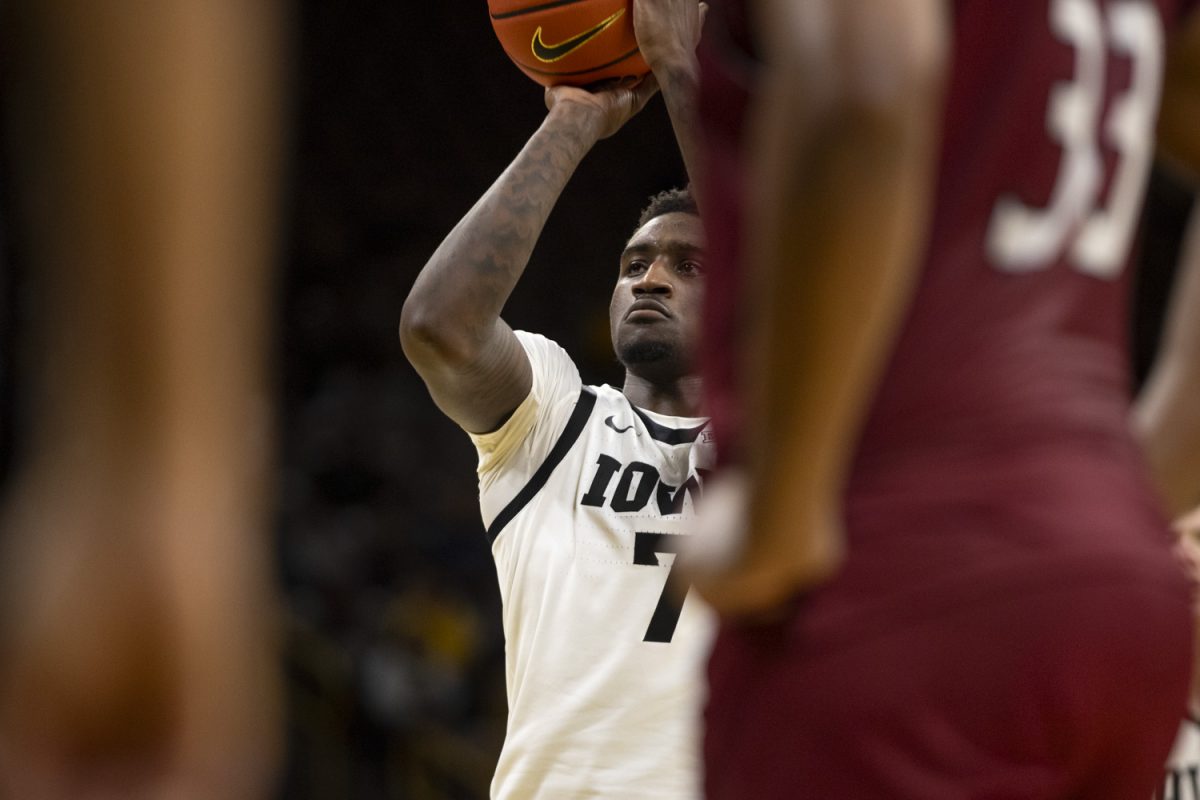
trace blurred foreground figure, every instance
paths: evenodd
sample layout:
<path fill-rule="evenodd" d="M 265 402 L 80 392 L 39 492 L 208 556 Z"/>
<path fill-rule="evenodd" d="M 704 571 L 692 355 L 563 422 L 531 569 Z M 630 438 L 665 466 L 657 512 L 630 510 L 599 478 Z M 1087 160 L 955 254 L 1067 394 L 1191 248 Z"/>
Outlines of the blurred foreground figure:
<path fill-rule="evenodd" d="M 710 663 L 706 780 L 709 798 L 1138 798 L 1152 795 L 1184 705 L 1191 654 L 1188 586 L 1171 553 L 1166 514 L 1128 423 L 1127 264 L 1163 98 L 1159 144 L 1178 162 L 1200 169 L 1200 19 L 1193 0 L 830 1 L 728 0 L 715 4 L 703 52 L 702 112 L 712 148 L 704 191 L 711 241 L 710 298 L 740 287 L 745 337 L 735 339 L 737 314 L 713 309 L 710 352 L 719 453 L 742 463 L 748 482 L 746 537 L 700 569 L 698 588 L 726 615 Z"/>
<path fill-rule="evenodd" d="M 5 504 L 0 651 L 0 795 L 15 798 L 258 798 L 268 794 L 279 755 L 279 693 L 265 517 L 271 429 L 266 391 L 267 311 L 279 152 L 282 19 L 274 1 L 206 0 L 104 5 L 38 0 L 8 9 L 14 71 L 7 116 L 37 294 L 36 385 L 31 396 L 27 452 Z"/>

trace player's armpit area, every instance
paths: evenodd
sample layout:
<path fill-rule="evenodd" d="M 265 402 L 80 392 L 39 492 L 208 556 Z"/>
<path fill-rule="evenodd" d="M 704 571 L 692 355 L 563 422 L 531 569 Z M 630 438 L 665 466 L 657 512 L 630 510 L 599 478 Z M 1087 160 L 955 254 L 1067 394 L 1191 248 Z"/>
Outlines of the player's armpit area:
<path fill-rule="evenodd" d="M 496 471 L 505 465 L 535 424 L 537 417 L 537 402 L 532 391 L 496 430 L 480 434 L 471 433 L 471 438 L 480 455 L 477 473 L 481 476 Z"/>

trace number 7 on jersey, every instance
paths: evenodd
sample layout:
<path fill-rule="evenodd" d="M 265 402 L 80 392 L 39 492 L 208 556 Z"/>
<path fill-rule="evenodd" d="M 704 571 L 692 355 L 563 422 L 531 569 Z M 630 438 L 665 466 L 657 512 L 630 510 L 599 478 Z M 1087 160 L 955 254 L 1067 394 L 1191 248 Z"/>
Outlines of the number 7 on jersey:
<path fill-rule="evenodd" d="M 681 579 L 677 570 L 679 560 L 675 559 L 668 571 L 664 586 L 642 641 L 667 643 L 671 641 L 681 614 L 683 602 L 690 587 L 679 586 Z M 654 532 L 640 532 L 635 532 L 634 565 L 659 566 L 658 553 L 678 554 L 682 540 L 682 535 Z"/>

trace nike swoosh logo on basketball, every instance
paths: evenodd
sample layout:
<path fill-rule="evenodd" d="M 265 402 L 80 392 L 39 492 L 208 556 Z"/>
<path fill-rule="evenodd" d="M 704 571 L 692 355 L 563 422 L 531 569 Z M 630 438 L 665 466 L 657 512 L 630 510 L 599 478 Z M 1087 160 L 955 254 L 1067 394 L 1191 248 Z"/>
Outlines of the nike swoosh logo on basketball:
<path fill-rule="evenodd" d="M 623 428 L 618 428 L 614 422 L 614 415 L 610 415 L 604 420 L 604 424 L 618 433 L 625 433 L 633 428 L 632 424 Z"/>
<path fill-rule="evenodd" d="M 621 9 L 613 14 L 590 29 L 569 38 L 557 44 L 550 45 L 545 43 L 542 37 L 542 26 L 538 27 L 534 33 L 531 46 L 532 53 L 540 62 L 549 63 L 562 59 L 597 36 L 614 23 L 625 13 L 625 9 Z"/>

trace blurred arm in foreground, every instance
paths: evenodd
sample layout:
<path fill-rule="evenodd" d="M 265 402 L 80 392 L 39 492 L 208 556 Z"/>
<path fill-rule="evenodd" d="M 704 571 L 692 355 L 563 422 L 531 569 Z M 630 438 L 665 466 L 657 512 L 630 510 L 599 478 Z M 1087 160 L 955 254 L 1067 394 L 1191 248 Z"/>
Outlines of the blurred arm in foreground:
<path fill-rule="evenodd" d="M 1158 357 L 1134 408 L 1134 424 L 1145 448 L 1154 475 L 1171 514 L 1180 515 L 1200 502 L 1200 379 L 1200 205 L 1193 211 L 1169 308 L 1163 342 Z M 1200 176 L 1200 56 L 1200 14 L 1194 13 L 1169 52 L 1158 132 L 1159 153 L 1167 163 L 1187 173 L 1194 185 Z"/>
<path fill-rule="evenodd" d="M 37 0 L 10 9 L 15 81 L 8 113 L 21 209 L 38 293 L 37 344 L 27 452 L 6 503 L 0 686 L 0 786 L 21 798 L 253 798 L 268 793 L 279 754 L 279 691 L 265 521 L 271 430 L 267 397 L 268 293 L 276 224 L 275 195 L 280 161 L 282 18 L 278 3 L 235 0 L 184 0 L 100 8 L 58 0 Z"/>
<path fill-rule="evenodd" d="M 756 299 L 742 354 L 746 379 L 746 446 L 751 489 L 749 533 L 737 563 L 713 569 L 694 563 L 698 588 L 720 610 L 731 613 L 764 610 L 830 576 L 844 556 L 840 495 L 858 432 L 915 279 L 932 193 L 945 54 L 945 10 L 927 0 L 908 0 L 884 6 L 873 2 L 804 3 L 764 0 L 754 5 L 755 34 L 763 50 L 757 91 L 748 114 L 747 206 L 744 250 L 747 296 Z M 789 482 L 770 480 L 773 475 L 794 476 Z"/>

